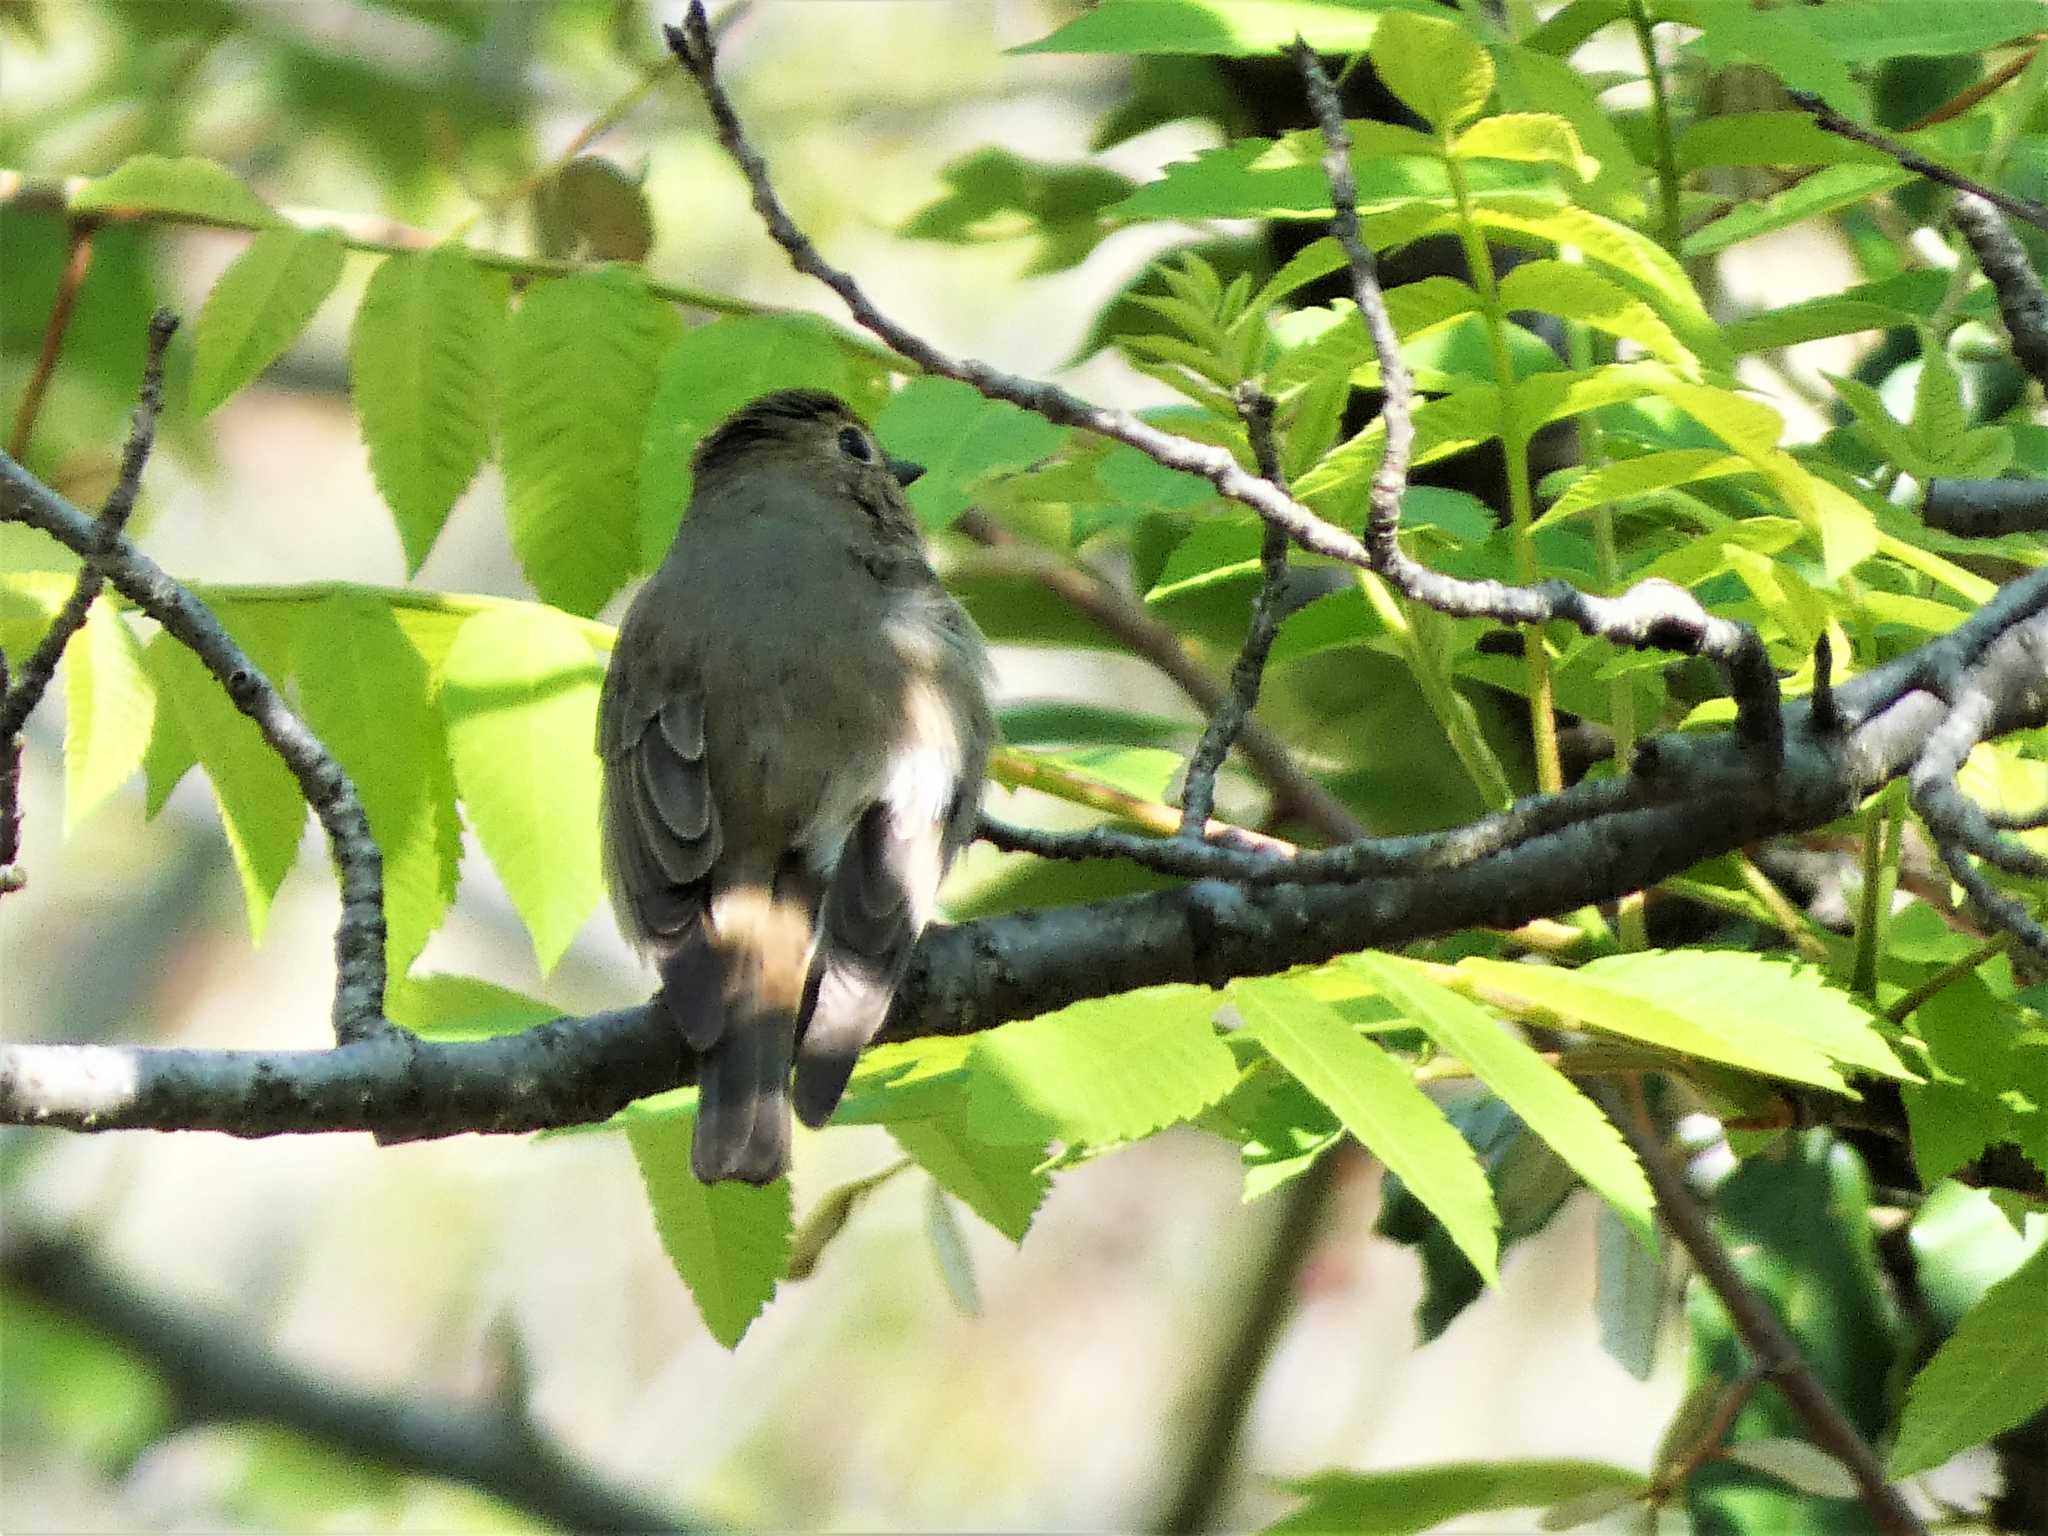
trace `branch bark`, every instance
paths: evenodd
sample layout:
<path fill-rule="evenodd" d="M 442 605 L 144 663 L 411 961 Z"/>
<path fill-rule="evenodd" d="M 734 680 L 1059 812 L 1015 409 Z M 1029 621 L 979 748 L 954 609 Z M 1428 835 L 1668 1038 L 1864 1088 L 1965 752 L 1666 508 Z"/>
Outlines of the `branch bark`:
<path fill-rule="evenodd" d="M 12 1234 L 0 1251 L 0 1281 L 93 1329 L 142 1361 L 160 1376 L 178 1412 L 189 1422 L 263 1422 L 285 1427 L 327 1446 L 405 1472 L 462 1482 L 563 1530 L 629 1533 L 702 1529 L 632 1491 L 616 1486 L 574 1460 L 540 1432 L 517 1403 L 496 1411 L 361 1390 L 318 1375 L 277 1355 L 256 1335 L 220 1318 L 151 1296 L 109 1268 L 79 1243 L 48 1235 Z"/>

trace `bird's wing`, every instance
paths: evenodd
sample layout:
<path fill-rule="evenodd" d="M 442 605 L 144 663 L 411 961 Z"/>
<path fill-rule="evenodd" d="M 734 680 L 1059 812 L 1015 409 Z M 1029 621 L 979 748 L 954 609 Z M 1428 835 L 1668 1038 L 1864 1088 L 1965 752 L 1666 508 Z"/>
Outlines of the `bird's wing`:
<path fill-rule="evenodd" d="M 799 1023 L 795 1084 L 795 1111 L 809 1126 L 823 1125 L 837 1105 L 859 1054 L 882 1024 L 936 895 L 945 864 L 943 820 L 921 816 L 906 817 L 887 799 L 871 804 L 849 835 L 826 890 L 820 918 L 818 946 Z"/>
<path fill-rule="evenodd" d="M 631 670 L 608 676 L 600 710 L 599 747 L 604 776 L 603 835 L 606 869 L 616 909 L 630 936 L 659 955 L 672 1009 L 703 989 L 704 978 L 670 975 L 671 970 L 690 970 L 689 958 L 704 947 L 698 929 L 709 894 L 707 878 L 723 847 L 721 829 L 706 770 L 703 693 L 693 678 L 668 678 L 660 689 L 638 687 Z M 683 1017 L 686 1036 L 718 1033 L 709 1018 L 698 1031 Z"/>

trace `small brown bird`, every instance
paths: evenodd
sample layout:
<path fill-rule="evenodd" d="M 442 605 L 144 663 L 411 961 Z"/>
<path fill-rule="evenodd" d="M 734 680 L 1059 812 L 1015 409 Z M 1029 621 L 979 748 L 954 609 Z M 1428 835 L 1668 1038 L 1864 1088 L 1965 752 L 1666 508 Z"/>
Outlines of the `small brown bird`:
<path fill-rule="evenodd" d="M 814 1127 L 831 1116 L 859 1054 L 881 1024 L 950 861 L 972 835 L 993 732 L 982 637 L 933 574 L 903 490 L 922 468 L 887 458 L 864 423 L 831 394 L 795 389 L 758 398 L 706 435 L 695 453 L 693 498 L 668 556 L 629 607 L 612 654 L 600 705 L 605 864 L 621 928 L 659 965 L 662 1003 L 702 1062 L 691 1166 L 699 1180 L 772 1181 L 788 1167 L 792 1060 L 797 1114 Z"/>

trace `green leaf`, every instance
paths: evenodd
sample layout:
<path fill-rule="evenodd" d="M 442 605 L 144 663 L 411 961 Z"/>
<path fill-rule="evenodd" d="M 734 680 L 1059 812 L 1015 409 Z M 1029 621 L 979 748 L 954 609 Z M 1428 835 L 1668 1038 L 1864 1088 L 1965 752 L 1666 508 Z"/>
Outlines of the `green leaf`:
<path fill-rule="evenodd" d="M 1496 1282 L 1499 1219 L 1485 1175 L 1470 1146 L 1414 1082 L 1408 1066 L 1362 1035 L 1328 1004 L 1285 979 L 1235 982 L 1228 991 L 1257 1041 L 1304 1086 L 1336 1114 L 1345 1128 L 1387 1165 L 1443 1226 L 1463 1254 L 1489 1284 Z"/>
<path fill-rule="evenodd" d="M 65 649 L 64 829 L 67 835 L 141 768 L 151 738 L 157 700 L 142 664 L 142 648 L 107 596 L 100 597 L 88 611 L 86 621 Z"/>
<path fill-rule="evenodd" d="M 1487 116 L 1461 132 L 1449 147 L 1452 156 L 1461 159 L 1496 159 L 1557 165 L 1578 181 L 1590 181 L 1599 173 L 1599 162 L 1586 153 L 1571 122 L 1552 113 L 1506 112 Z"/>
<path fill-rule="evenodd" d="M 965 383 L 928 376 L 913 379 L 894 395 L 875 420 L 876 432 L 892 454 L 924 464 L 927 473 L 906 493 L 922 524 L 928 528 L 944 528 L 971 504 L 973 483 L 993 473 L 1022 468 L 1054 452 L 1065 433 L 1041 417 L 1004 402 L 987 399 Z"/>
<path fill-rule="evenodd" d="M 1127 178 L 1089 163 L 1052 164 L 1031 160 L 999 147 L 986 147 L 947 164 L 940 172 L 950 191 L 912 216 L 899 230 L 903 237 L 966 244 L 1028 237 L 1036 246 L 1023 274 L 1029 276 L 1067 269 L 1081 262 L 1115 227 L 1102 214 L 1106 206 L 1128 195 L 1136 185 Z"/>
<path fill-rule="evenodd" d="M 1757 11 L 1744 0 L 1684 0 L 1679 4 L 1665 4 L 1663 14 L 1668 18 L 1701 28 L 1703 35 L 1695 46 L 1710 63 L 1724 64 L 1741 59 L 1775 72 L 1788 86 L 1817 94 L 1842 113 L 1857 117 L 1867 112 L 1867 94 L 1850 74 L 1841 47 L 1823 39 L 1812 15 L 1822 7 Z M 1869 7 L 1854 7 L 1868 17 Z"/>
<path fill-rule="evenodd" d="M 1111 0 L 1077 17 L 1048 36 L 1011 51 L 1023 53 L 1197 54 L 1235 56 L 1263 55 L 1284 47 L 1299 34 L 1322 52 L 1357 52 L 1370 45 L 1389 0 Z"/>
<path fill-rule="evenodd" d="M 194 752 L 214 788 L 230 850 L 242 886 L 252 940 L 261 941 L 273 897 L 295 861 L 306 816 L 306 805 L 290 772 L 263 739 L 256 725 L 236 709 L 218 682 L 186 648 L 160 632 L 143 650 L 143 662 L 156 689 L 158 716 L 175 715 L 182 740 Z"/>
<path fill-rule="evenodd" d="M 1477 957 L 1459 961 L 1459 969 L 1474 976 L 1490 1000 L 1522 1010 L 1549 1014 L 1572 1023 L 1691 1056 L 1763 1074 L 1842 1091 L 1845 1085 L 1824 1054 L 1780 1029 L 1781 1014 L 1743 1014 L 1715 1007 L 1715 1000 L 1657 984 L 1654 976 L 1631 977 L 1631 985 L 1590 973 L 1591 967 L 1571 971 L 1509 964 Z M 1679 952 L 1653 952 L 1667 959 L 1684 959 Z"/>
<path fill-rule="evenodd" d="M 638 278 L 622 268 L 551 280 L 529 291 L 509 328 L 501 451 L 512 543 L 527 577 L 546 601 L 579 614 L 592 614 L 623 586 L 638 562 L 642 450 L 660 359 L 681 328 L 671 309 L 650 296 Z"/>
<path fill-rule="evenodd" d="M 1653 1244 L 1653 1195 L 1637 1161 L 1617 1129 L 1581 1091 L 1523 1040 L 1473 1002 L 1429 979 L 1425 973 L 1385 956 L 1368 952 L 1351 957 L 1349 964 L 1369 978 L 1380 994 L 1445 1050 L 1466 1063 L 1483 1083 L 1514 1110 L 1528 1127 L 1606 1201 L 1645 1245 Z"/>
<path fill-rule="evenodd" d="M 560 1007 L 479 978 L 441 973 L 413 976 L 394 974 L 387 985 L 386 1014 L 395 1023 L 431 1039 L 445 1041 L 484 1039 L 519 1032 L 562 1016 Z"/>
<path fill-rule="evenodd" d="M 388 605 L 365 594 L 342 593 L 316 604 L 303 630 L 299 660 L 300 697 L 307 720 L 352 778 L 383 855 L 389 972 L 402 977 L 453 901 L 461 843 L 447 744 L 426 663 L 401 630 Z"/>
<path fill-rule="evenodd" d="M 960 1312 L 969 1317 L 979 1317 L 982 1309 L 971 1251 L 941 1185 L 934 1181 L 927 1189 L 926 1208 L 926 1234 L 936 1265 L 949 1295 Z"/>
<path fill-rule="evenodd" d="M 1658 451 L 1600 466 L 1578 477 L 1536 521 L 1536 528 L 1548 526 L 1589 508 L 1620 502 L 1635 496 L 1704 480 L 1754 472 L 1754 465 L 1742 457 L 1710 449 L 1675 449 Z"/>
<path fill-rule="evenodd" d="M 1843 334 L 1909 325 L 1941 302 L 1946 278 L 1941 272 L 1914 270 L 1874 283 L 1856 285 L 1839 293 L 1791 304 L 1734 321 L 1728 328 L 1728 342 L 1738 355 Z"/>
<path fill-rule="evenodd" d="M 275 224 L 278 216 L 222 165 L 202 158 L 142 154 L 129 159 L 113 171 L 87 183 L 70 199 L 69 210 L 74 214 L 113 210 L 162 213 L 230 227 L 263 227 Z"/>
<path fill-rule="evenodd" d="M 1679 136 L 1675 151 L 1678 170 L 1683 173 L 1716 167 L 1739 167 L 1893 163 L 1882 152 L 1822 129 L 1810 113 L 1794 110 L 1725 113 L 1697 118 Z"/>
<path fill-rule="evenodd" d="M 1831 213 L 1912 181 L 1912 174 L 1894 165 L 1849 164 L 1826 167 L 1782 192 L 1739 204 L 1734 210 L 1693 231 L 1684 240 L 1680 249 L 1686 260 L 1694 260 L 1797 223 Z"/>
<path fill-rule="evenodd" d="M 1988 1291 L 1911 1383 L 1887 1470 L 1894 1477 L 1908 1476 L 1933 1468 L 1954 1454 L 2028 1418 L 2048 1404 L 2048 1351 L 2039 1347 L 2042 1319 L 2048 1316 L 2048 1243 L 2041 1243 L 2020 1267 Z"/>
<path fill-rule="evenodd" d="M 488 453 L 497 409 L 498 378 L 506 323 L 506 282 L 477 268 L 456 245 L 444 245 L 424 254 L 394 254 L 376 268 L 363 297 L 351 335 L 351 392 L 375 483 L 394 515 L 410 576 L 424 562 L 454 503 L 469 485 Z"/>
<path fill-rule="evenodd" d="M 1647 352 L 1688 374 L 1698 374 L 1698 360 L 1648 304 L 1614 282 L 1580 264 L 1540 258 L 1513 266 L 1499 283 L 1500 302 L 1505 310 L 1536 310 L 1581 323 L 1605 333 L 1635 342 Z"/>
<path fill-rule="evenodd" d="M 1398 12 L 1387 15 L 1369 43 L 1371 62 L 1382 83 L 1406 106 L 1447 136 L 1481 113 L 1494 87 L 1494 68 L 1490 56 L 1455 22 L 1447 18 Z"/>
<path fill-rule="evenodd" d="M 546 609 L 482 611 L 465 622 L 441 667 L 441 699 L 454 775 L 470 822 L 531 934 L 541 971 L 551 970 L 598 901 L 602 886 L 598 848 L 599 766 L 593 744 L 601 668 L 578 626 Z"/>
<path fill-rule="evenodd" d="M 793 1234 L 790 1187 L 786 1177 L 761 1187 L 730 1180 L 706 1187 L 690 1173 L 690 1147 L 695 1115 L 662 1115 L 631 1118 L 626 1127 L 661 1243 L 694 1298 L 709 1332 L 727 1349 L 735 1348 L 772 1296 L 789 1263 Z"/>
<path fill-rule="evenodd" d="M 968 1117 L 955 1114 L 889 1121 L 887 1129 L 900 1146 L 944 1188 L 1013 1242 L 1022 1241 L 1049 1187 L 1049 1178 L 1039 1167 L 1044 1157 L 1044 1144 L 1016 1143 L 993 1145 L 975 1138 Z"/>
<path fill-rule="evenodd" d="M 1650 1485 L 1641 1474 L 1608 1464 L 1570 1460 L 1529 1460 L 1441 1464 L 1382 1472 L 1327 1472 L 1283 1484 L 1287 1491 L 1308 1499 L 1306 1505 L 1266 1529 L 1269 1536 L 1321 1536 L 1340 1531 L 1356 1536 L 1414 1536 L 1463 1514 L 1546 1507 L 1609 1488 L 1643 1495 Z"/>
<path fill-rule="evenodd" d="M 283 227 L 263 230 L 225 271 L 210 292 L 196 324 L 189 403 L 194 415 L 205 415 L 248 384 L 288 348 L 339 280 L 346 250 L 337 236 L 325 231 L 311 233 Z"/>
<path fill-rule="evenodd" d="M 1721 1455 L 1727 1460 L 1756 1469 L 1800 1491 L 1819 1498 L 1854 1499 L 1861 1491 L 1855 1477 L 1843 1463 L 1806 1441 L 1779 1435 L 1733 1443 L 1724 1448 Z"/>
<path fill-rule="evenodd" d="M 1724 39 L 1767 67 L 1777 67 L 1771 54 L 1791 44 L 1803 58 L 1809 49 L 1820 50 L 1844 64 L 1871 64 L 1890 59 L 1978 52 L 2042 30 L 2039 0 L 1970 0 L 1966 5 L 1947 0 L 1886 0 L 1881 4 L 1826 4 L 1800 8 L 1795 20 L 1782 12 L 1758 12 L 1744 0 L 1681 0 L 1664 8 L 1667 17 L 1704 28 L 1710 39 Z"/>
<path fill-rule="evenodd" d="M 1198 1113 L 1228 1092 L 1238 1077 L 1234 1059 L 1211 1023 L 1220 998 L 1206 988 L 1176 985 L 1153 987 L 1089 1001 L 984 1033 L 971 1049 L 968 1123 L 989 1142 L 1042 1144 L 1049 1138 L 1096 1147 L 1133 1140 Z"/>
<path fill-rule="evenodd" d="M 840 334 L 820 318 L 807 315 L 728 316 L 689 330 L 662 356 L 640 451 L 637 559 L 644 568 L 656 567 L 669 550 L 691 492 L 691 457 L 700 439 L 729 414 L 761 395 L 788 388 L 814 388 L 839 396 L 857 411 L 865 411 L 878 395 L 882 380 L 876 366 L 851 354 Z M 904 456 L 894 443 L 886 443 L 890 451 Z"/>
<path fill-rule="evenodd" d="M 1596 212 L 1630 222 L 1641 218 L 1645 209 L 1642 194 L 1643 170 L 1592 83 L 1565 60 L 1527 46 L 1509 46 L 1498 51 L 1500 105 L 1509 110 L 1550 112 L 1566 118 L 1572 125 L 1583 148 L 1600 169 L 1576 195 L 1579 201 Z"/>

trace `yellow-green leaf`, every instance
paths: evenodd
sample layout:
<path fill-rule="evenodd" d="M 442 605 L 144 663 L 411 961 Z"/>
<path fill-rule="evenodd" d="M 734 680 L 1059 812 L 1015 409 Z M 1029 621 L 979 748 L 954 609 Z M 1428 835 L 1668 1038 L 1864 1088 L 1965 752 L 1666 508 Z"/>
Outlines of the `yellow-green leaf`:
<path fill-rule="evenodd" d="M 1494 89 L 1494 65 L 1485 50 L 1455 21 L 1396 11 L 1383 17 L 1368 50 L 1376 74 L 1400 101 L 1446 135 L 1453 132 L 1479 114 Z"/>
<path fill-rule="evenodd" d="M 141 646 L 106 596 L 94 602 L 80 631 L 72 638 L 65 652 L 66 704 L 64 827 L 69 835 L 96 807 L 140 769 L 151 737 L 157 698 L 143 669 Z"/>
<path fill-rule="evenodd" d="M 346 248 L 334 234 L 279 227 L 262 231 L 221 276 L 210 293 L 195 326 L 190 402 L 194 414 L 205 415 L 248 384 L 289 347 L 340 278 Z"/>

